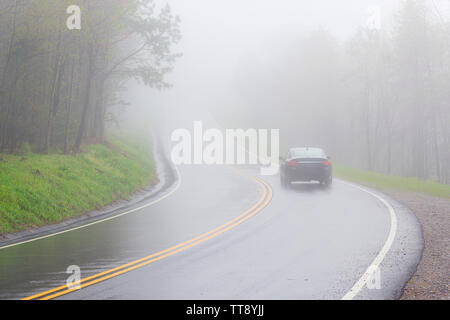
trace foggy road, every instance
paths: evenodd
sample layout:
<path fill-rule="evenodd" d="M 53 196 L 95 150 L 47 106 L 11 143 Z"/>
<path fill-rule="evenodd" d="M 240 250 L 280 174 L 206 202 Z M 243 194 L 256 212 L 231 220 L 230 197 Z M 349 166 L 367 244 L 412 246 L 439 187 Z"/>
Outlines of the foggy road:
<path fill-rule="evenodd" d="M 358 281 L 386 244 L 391 228 L 391 217 L 385 205 L 372 195 L 342 181 L 336 181 L 329 190 L 314 184 L 295 185 L 290 189 L 281 188 L 278 176 L 260 177 L 257 168 L 248 167 L 206 166 L 178 166 L 179 181 L 169 191 L 170 195 L 155 204 L 121 217 L 44 239 L 0 250 L 1 269 L 0 298 L 20 299 L 38 294 L 35 298 L 96 299 L 342 299 Z M 422 247 L 420 227 L 411 212 L 389 199 L 393 206 L 398 223 L 394 240 L 380 266 L 379 288 L 359 288 L 355 298 L 375 299 L 396 298 L 418 263 Z M 83 289 L 67 293 L 66 279 L 70 276 L 65 272 L 70 265 L 80 266 Z"/>
<path fill-rule="evenodd" d="M 271 0 L 224 1 L 216 0 L 125 0 L 58 1 L 50 0 L 0 0 L 0 300 L 179 299 L 187 300 L 394 299 L 450 299 L 448 284 L 450 205 L 450 1 L 422 0 L 275 1 Z"/>

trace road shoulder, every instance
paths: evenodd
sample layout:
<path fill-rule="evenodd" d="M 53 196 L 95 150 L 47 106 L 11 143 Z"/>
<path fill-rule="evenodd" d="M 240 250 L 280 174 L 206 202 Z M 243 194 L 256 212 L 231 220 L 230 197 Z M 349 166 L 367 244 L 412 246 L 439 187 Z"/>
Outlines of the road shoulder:
<path fill-rule="evenodd" d="M 153 152 L 157 177 L 156 182 L 143 189 L 138 191 L 131 195 L 129 199 L 117 201 L 103 208 L 66 220 L 62 222 L 28 230 L 7 234 L 0 238 L 0 249 L 8 247 L 25 242 L 27 242 L 65 232 L 108 219 L 121 215 L 125 212 L 132 210 L 162 197 L 172 189 L 178 178 L 175 170 L 164 155 L 164 151 L 155 142 Z"/>
<path fill-rule="evenodd" d="M 394 190 L 383 190 L 383 192 L 405 205 L 413 212 L 421 224 L 425 245 L 421 260 L 413 277 L 409 280 L 404 289 L 401 299 L 408 300 L 429 300 L 442 299 L 446 300 L 450 299 L 448 276 L 450 273 L 450 258 L 448 250 L 450 223 L 450 199 L 438 198 L 418 193 L 411 193 Z"/>

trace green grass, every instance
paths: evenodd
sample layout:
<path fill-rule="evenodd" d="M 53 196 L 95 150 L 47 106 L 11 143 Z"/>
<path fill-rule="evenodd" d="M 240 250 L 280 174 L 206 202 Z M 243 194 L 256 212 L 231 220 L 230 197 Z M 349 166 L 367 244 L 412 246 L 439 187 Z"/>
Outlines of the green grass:
<path fill-rule="evenodd" d="M 84 147 L 83 152 L 75 155 L 52 154 L 48 155 L 35 154 L 27 150 L 25 154 L 19 155 L 10 155 L 0 154 L 0 234 L 9 233 L 58 222 L 102 207 L 116 200 L 129 197 L 133 192 L 150 184 L 155 178 L 154 164 L 148 141 L 126 141 L 110 136 L 107 145 L 91 145 Z"/>
<path fill-rule="evenodd" d="M 450 198 L 450 185 L 437 183 L 430 181 L 423 181 L 416 178 L 408 178 L 383 174 L 367 171 L 352 168 L 335 164 L 333 166 L 334 173 L 337 177 L 378 189 L 393 189 L 412 192 L 418 192 L 441 198 Z"/>

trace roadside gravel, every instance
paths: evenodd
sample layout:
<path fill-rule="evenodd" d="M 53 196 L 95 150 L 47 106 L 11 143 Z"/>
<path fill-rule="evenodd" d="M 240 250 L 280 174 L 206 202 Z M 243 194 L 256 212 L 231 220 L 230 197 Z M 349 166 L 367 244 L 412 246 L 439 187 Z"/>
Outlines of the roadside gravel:
<path fill-rule="evenodd" d="M 403 296 L 399 299 L 406 300 L 450 300 L 449 282 L 450 270 L 450 256 L 449 252 L 450 234 L 450 199 L 438 198 L 418 193 L 409 193 L 393 190 L 384 189 L 383 192 L 406 206 L 413 211 L 421 224 L 425 242 L 425 246 L 422 258 L 415 274 L 407 284 L 404 289 Z"/>

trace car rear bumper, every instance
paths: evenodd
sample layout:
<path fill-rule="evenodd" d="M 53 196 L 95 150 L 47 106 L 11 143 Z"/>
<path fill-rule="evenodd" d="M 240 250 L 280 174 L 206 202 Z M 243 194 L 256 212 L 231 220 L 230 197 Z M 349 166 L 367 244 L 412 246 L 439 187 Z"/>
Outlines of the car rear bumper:
<path fill-rule="evenodd" d="M 296 182 L 319 181 L 324 181 L 330 178 L 332 171 L 331 167 L 325 167 L 321 168 L 307 169 L 297 168 L 293 168 L 289 169 L 286 173 L 286 178 L 291 182 Z"/>

